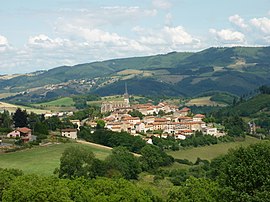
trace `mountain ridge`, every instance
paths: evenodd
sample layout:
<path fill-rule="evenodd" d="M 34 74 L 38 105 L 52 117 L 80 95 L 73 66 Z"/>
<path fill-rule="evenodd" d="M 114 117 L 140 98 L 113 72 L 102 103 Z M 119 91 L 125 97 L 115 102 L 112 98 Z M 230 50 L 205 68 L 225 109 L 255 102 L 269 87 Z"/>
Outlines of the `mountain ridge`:
<path fill-rule="evenodd" d="M 80 85 L 82 79 L 94 84 L 84 92 L 96 93 L 102 95 L 108 95 L 117 94 L 122 87 L 123 83 L 127 83 L 130 87 L 130 93 L 135 94 L 139 93 L 143 95 L 150 94 L 157 94 L 178 96 L 195 96 L 206 92 L 217 91 L 226 92 L 239 95 L 252 91 L 262 85 L 266 84 L 270 84 L 270 47 L 222 47 L 216 48 L 212 47 L 198 52 L 174 52 L 150 56 L 137 57 L 114 59 L 104 61 L 81 64 L 73 66 L 64 66 L 58 67 L 29 76 L 23 75 L 8 79 L 0 79 L 0 92 L 21 92 L 25 91 L 28 93 L 29 89 L 38 88 L 42 88 L 49 85 L 62 85 L 71 92 L 83 93 L 75 89 Z"/>

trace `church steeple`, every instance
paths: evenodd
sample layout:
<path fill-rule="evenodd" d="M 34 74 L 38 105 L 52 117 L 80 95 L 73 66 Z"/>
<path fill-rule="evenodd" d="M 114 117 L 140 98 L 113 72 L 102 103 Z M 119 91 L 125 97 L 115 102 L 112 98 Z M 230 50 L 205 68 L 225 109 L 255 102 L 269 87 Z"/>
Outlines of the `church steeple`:
<path fill-rule="evenodd" d="M 124 97 L 124 101 L 128 107 L 130 106 L 129 101 L 129 97 L 127 88 L 127 84 L 125 81 L 125 90 Z"/>

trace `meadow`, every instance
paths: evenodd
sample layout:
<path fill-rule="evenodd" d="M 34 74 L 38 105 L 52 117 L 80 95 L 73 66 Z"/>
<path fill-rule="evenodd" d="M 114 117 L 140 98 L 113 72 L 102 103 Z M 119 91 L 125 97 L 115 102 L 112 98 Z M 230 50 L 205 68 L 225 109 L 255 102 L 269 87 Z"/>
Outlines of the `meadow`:
<path fill-rule="evenodd" d="M 192 105 L 201 106 L 215 106 L 219 105 L 220 106 L 224 106 L 224 104 L 218 103 L 210 100 L 211 98 L 211 96 L 206 96 L 208 97 L 201 97 L 192 99 L 188 102 L 185 104 L 188 106 L 194 106 Z"/>
<path fill-rule="evenodd" d="M 41 146 L 16 152 L 0 154 L 0 168 L 14 168 L 22 170 L 25 173 L 32 173 L 44 175 L 52 175 L 55 168 L 59 167 L 60 161 L 61 156 L 65 149 L 71 146 L 75 146 L 82 147 L 86 148 L 93 152 L 97 158 L 101 159 L 105 159 L 111 152 L 110 150 L 105 148 L 101 148 L 97 146 L 91 145 L 86 145 L 75 143 L 63 143 L 59 144 L 53 144 L 45 146 Z"/>
<path fill-rule="evenodd" d="M 256 138 L 248 136 L 247 135 L 244 141 L 231 142 L 227 143 L 221 143 L 214 145 L 207 146 L 194 148 L 190 148 L 184 149 L 177 151 L 168 151 L 167 153 L 175 158 L 180 159 L 187 159 L 192 162 L 194 163 L 198 157 L 202 159 L 209 160 L 209 161 L 219 156 L 220 155 L 226 154 L 230 149 L 233 149 L 241 146 L 245 147 L 251 144 L 258 143 L 260 140 Z"/>

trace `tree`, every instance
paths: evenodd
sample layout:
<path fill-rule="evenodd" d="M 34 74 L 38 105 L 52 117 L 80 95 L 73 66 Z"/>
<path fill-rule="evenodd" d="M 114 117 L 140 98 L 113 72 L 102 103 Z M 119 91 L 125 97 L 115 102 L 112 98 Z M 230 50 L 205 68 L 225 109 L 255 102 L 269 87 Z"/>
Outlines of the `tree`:
<path fill-rule="evenodd" d="M 15 178 L 22 175 L 23 174 L 22 171 L 15 169 L 4 169 L 0 168 L 0 201 L 1 201 L 3 193 L 3 191 L 9 188 L 10 186 L 10 185 Z"/>
<path fill-rule="evenodd" d="M 218 201 L 218 197 L 221 189 L 220 190 L 219 186 L 216 182 L 209 180 L 211 179 L 189 177 L 182 186 L 172 188 L 169 192 L 168 195 L 168 202 L 214 202 Z"/>
<path fill-rule="evenodd" d="M 0 115 L 1 123 L 0 123 L 3 128 L 10 128 L 12 124 L 12 122 L 13 122 L 9 113 L 7 110 L 3 110 L 5 111 L 1 114 Z"/>
<path fill-rule="evenodd" d="M 24 176 L 17 177 L 12 183 L 8 189 L 3 192 L 2 200 L 9 202 L 13 201 L 22 202 L 29 201 L 33 202 L 48 201 L 60 202 L 65 201 L 67 202 L 72 201 L 69 197 L 70 193 L 68 188 L 65 182 L 54 177 L 46 177 L 34 175 L 22 175 Z"/>
<path fill-rule="evenodd" d="M 105 126 L 105 122 L 104 121 L 99 119 L 100 120 L 96 120 L 97 125 L 96 128 L 99 129 L 103 129 Z"/>
<path fill-rule="evenodd" d="M 100 161 L 96 159 L 92 151 L 89 150 L 83 147 L 68 147 L 63 153 L 60 159 L 60 163 L 59 176 L 61 178 L 67 178 L 71 179 L 77 177 L 93 178 L 101 174 L 100 172 L 104 171 L 103 165 Z"/>
<path fill-rule="evenodd" d="M 211 176 L 215 179 L 217 179 L 220 184 L 228 190 L 225 194 L 225 197 L 230 201 L 268 201 L 270 197 L 270 192 L 269 194 L 270 186 L 270 168 L 270 158 L 269 160 L 270 152 L 270 142 L 261 143 L 252 145 L 245 148 L 241 147 L 235 150 L 231 150 L 228 154 L 222 157 L 216 159 L 211 162 Z"/>
<path fill-rule="evenodd" d="M 140 111 L 132 109 L 134 110 L 127 113 L 129 114 L 133 117 L 139 117 L 141 120 L 144 116 Z"/>
<path fill-rule="evenodd" d="M 27 127 L 28 125 L 27 117 L 27 113 L 26 110 L 23 110 L 22 112 L 21 108 L 18 108 L 14 114 L 13 117 L 13 119 L 15 127 Z"/>
<path fill-rule="evenodd" d="M 141 160 L 143 170 L 152 170 L 156 169 L 160 166 L 164 166 L 169 165 L 175 160 L 172 157 L 168 155 L 158 147 L 153 145 L 147 145 L 141 149 L 141 153 L 140 162 Z"/>
<path fill-rule="evenodd" d="M 137 179 L 138 175 L 141 171 L 140 165 L 138 159 L 124 147 L 116 147 L 112 150 L 112 154 L 111 155 L 107 157 L 106 161 L 108 166 L 108 169 L 116 170 L 120 172 L 121 176 L 125 178 L 126 179 Z"/>
<path fill-rule="evenodd" d="M 61 129 L 62 125 L 61 120 L 58 118 L 60 117 L 54 116 L 51 117 L 45 120 L 45 124 L 47 125 L 49 130 L 53 130 L 54 131 L 58 129 Z"/>

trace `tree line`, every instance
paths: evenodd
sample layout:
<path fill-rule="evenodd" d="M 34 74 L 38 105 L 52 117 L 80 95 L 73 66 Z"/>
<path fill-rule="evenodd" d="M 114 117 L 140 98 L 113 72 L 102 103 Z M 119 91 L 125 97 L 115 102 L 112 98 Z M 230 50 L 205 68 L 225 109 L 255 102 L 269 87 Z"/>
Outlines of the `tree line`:
<path fill-rule="evenodd" d="M 166 171 L 163 170 L 164 179 L 159 177 L 160 173 L 158 169 L 153 169 L 157 172 L 154 183 L 146 184 L 136 180 L 129 180 L 136 171 L 138 161 L 143 164 L 144 152 L 140 158 L 135 157 L 122 147 L 114 149 L 111 155 L 105 159 L 103 163 L 108 162 L 106 175 L 101 177 L 96 174 L 101 172 L 98 168 L 98 163 L 94 164 L 95 158 L 91 152 L 80 150 L 76 148 L 68 148 L 62 155 L 58 176 L 50 176 L 46 177 L 37 175 L 27 175 L 18 170 L 12 169 L 0 169 L 0 199 L 3 201 L 160 201 L 178 201 L 182 202 L 191 201 L 199 202 L 200 201 L 213 202 L 218 201 L 225 202 L 234 201 L 239 202 L 248 201 L 269 201 L 270 193 L 270 185 L 269 180 L 270 176 L 270 172 L 269 168 L 270 164 L 270 143 L 265 141 L 261 143 L 256 144 L 246 147 L 241 147 L 230 151 L 225 155 L 218 157 L 207 163 L 202 160 L 198 160 L 197 165 L 188 171 L 181 169 Z M 174 185 L 164 184 L 167 177 L 173 178 Z M 157 156 L 146 161 L 154 163 L 159 157 Z M 128 170 L 132 172 L 125 172 Z"/>

